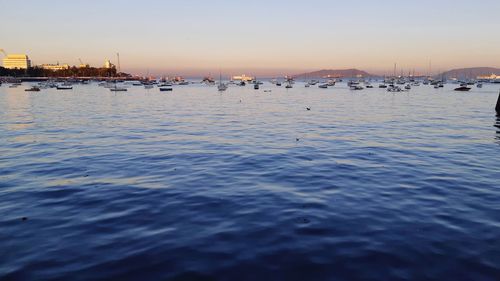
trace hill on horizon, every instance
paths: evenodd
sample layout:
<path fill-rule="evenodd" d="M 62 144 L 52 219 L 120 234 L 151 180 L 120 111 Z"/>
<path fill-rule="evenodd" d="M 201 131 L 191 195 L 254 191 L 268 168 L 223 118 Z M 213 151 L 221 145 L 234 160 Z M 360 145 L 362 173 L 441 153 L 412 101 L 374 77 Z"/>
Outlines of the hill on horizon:
<path fill-rule="evenodd" d="M 307 77 L 308 78 L 336 78 L 349 77 L 360 76 L 364 77 L 377 76 L 375 75 L 369 74 L 368 72 L 356 69 L 324 69 L 322 70 L 305 73 L 294 75 L 292 76 L 295 78 Z"/>
<path fill-rule="evenodd" d="M 478 76 L 494 74 L 496 75 L 500 75 L 500 68 L 488 67 L 472 67 L 470 68 L 466 68 L 454 69 L 447 71 L 444 72 L 439 75 L 448 78 L 456 78 L 460 79 L 467 78 L 475 78 Z"/>

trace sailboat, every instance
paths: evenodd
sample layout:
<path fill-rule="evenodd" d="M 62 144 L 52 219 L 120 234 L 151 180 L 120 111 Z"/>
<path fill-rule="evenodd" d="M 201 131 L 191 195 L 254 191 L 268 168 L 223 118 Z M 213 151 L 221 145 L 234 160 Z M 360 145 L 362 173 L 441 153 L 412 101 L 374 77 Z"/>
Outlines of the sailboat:
<path fill-rule="evenodd" d="M 115 92 L 122 92 L 127 91 L 127 88 L 122 87 L 118 87 L 117 85 L 117 81 L 115 79 L 114 83 L 114 87 L 110 88 L 109 87 L 110 91 Z"/>
<path fill-rule="evenodd" d="M 226 84 L 222 82 L 222 75 L 220 72 L 220 78 L 218 86 L 218 91 L 221 92 L 225 91 L 227 90 L 227 86 Z"/>

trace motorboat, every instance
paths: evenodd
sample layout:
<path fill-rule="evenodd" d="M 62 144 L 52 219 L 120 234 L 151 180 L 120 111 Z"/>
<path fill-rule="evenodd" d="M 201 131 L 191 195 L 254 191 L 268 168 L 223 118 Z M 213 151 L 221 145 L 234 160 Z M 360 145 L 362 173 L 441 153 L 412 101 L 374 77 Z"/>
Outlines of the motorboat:
<path fill-rule="evenodd" d="M 56 86 L 56 89 L 59 90 L 72 90 L 73 88 L 73 86 L 69 85 L 63 85 L 65 84 Z"/>
<path fill-rule="evenodd" d="M 36 86 L 33 86 L 33 87 L 26 89 L 25 90 L 25 91 L 30 92 L 38 92 L 40 91 L 40 87 Z"/>
<path fill-rule="evenodd" d="M 379 88 L 387 88 L 387 85 L 385 84 L 379 84 Z"/>
<path fill-rule="evenodd" d="M 159 90 L 163 92 L 164 91 L 173 91 L 173 88 L 171 87 L 166 86 L 162 87 L 159 87 Z"/>
<path fill-rule="evenodd" d="M 260 84 L 256 83 L 255 82 L 254 87 L 255 90 L 259 90 L 259 85 Z"/>
<path fill-rule="evenodd" d="M 114 88 L 110 88 L 110 91 L 115 92 L 120 92 L 127 91 L 127 90 L 126 88 L 116 87 Z"/>
<path fill-rule="evenodd" d="M 405 87 L 406 90 L 411 90 L 411 88 L 410 84 L 407 84 Z"/>
<path fill-rule="evenodd" d="M 328 88 L 328 84 L 320 84 L 318 87 L 323 89 L 327 89 Z"/>
<path fill-rule="evenodd" d="M 353 85 L 349 87 L 351 88 L 349 89 L 354 90 L 362 90 L 365 88 L 359 85 Z"/>
<path fill-rule="evenodd" d="M 354 86 L 359 85 L 359 82 L 357 81 L 350 80 L 349 82 L 348 80 L 347 86 L 351 87 Z"/>
<path fill-rule="evenodd" d="M 400 92 L 402 91 L 401 87 L 397 86 L 390 86 L 392 87 L 388 87 L 387 90 L 389 92 Z"/>
<path fill-rule="evenodd" d="M 470 87 L 464 86 L 460 86 L 460 87 L 453 89 L 456 91 L 470 91 L 471 89 Z"/>
<path fill-rule="evenodd" d="M 477 88 L 482 88 L 483 86 L 483 84 L 481 83 L 477 83 L 476 87 L 477 85 Z"/>

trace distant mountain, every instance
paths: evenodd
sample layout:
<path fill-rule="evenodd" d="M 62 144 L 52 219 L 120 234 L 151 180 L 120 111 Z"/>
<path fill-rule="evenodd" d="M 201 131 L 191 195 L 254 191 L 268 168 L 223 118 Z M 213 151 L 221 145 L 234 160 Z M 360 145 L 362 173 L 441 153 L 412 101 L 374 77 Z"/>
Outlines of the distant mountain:
<path fill-rule="evenodd" d="M 307 77 L 308 78 L 333 78 L 352 77 L 357 76 L 366 77 L 375 76 L 368 73 L 364 71 L 356 69 L 343 69 L 339 70 L 322 70 L 306 73 L 299 74 L 292 76 L 295 78 Z"/>
<path fill-rule="evenodd" d="M 469 68 L 455 69 L 444 72 L 438 76 L 442 76 L 446 78 L 457 78 L 459 79 L 470 78 L 472 79 L 477 77 L 478 76 L 490 75 L 493 74 L 500 75 L 500 68 L 486 67 L 472 67 L 474 68 Z"/>

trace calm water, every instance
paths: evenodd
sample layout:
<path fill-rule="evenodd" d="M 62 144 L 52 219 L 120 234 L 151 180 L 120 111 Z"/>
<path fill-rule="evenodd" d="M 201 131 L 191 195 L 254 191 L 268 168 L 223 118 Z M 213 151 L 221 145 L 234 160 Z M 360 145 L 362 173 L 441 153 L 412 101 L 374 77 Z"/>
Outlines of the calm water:
<path fill-rule="evenodd" d="M 71 91 L 42 90 L 39 94 L 24 92 L 25 85 L 13 90 L 3 85 L 0 90 L 0 279 L 6 280 L 422 280 L 500 280 L 500 120 L 495 117 L 494 109 L 500 85 L 487 85 L 467 93 L 453 92 L 454 84 L 438 90 L 423 85 L 405 93 L 390 94 L 381 88 L 352 92 L 343 83 L 331 89 L 305 88 L 299 83 L 290 91 L 267 84 L 259 90 L 235 87 L 220 95 L 214 86 L 178 86 L 170 93 L 134 87 L 123 93 L 113 93 L 96 85 L 78 85 Z"/>

